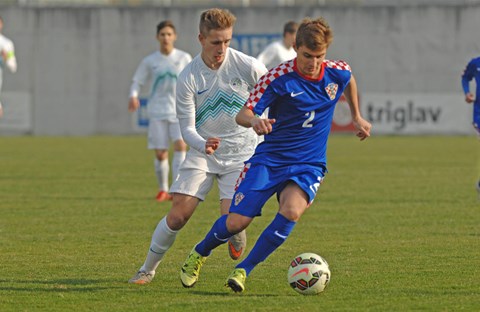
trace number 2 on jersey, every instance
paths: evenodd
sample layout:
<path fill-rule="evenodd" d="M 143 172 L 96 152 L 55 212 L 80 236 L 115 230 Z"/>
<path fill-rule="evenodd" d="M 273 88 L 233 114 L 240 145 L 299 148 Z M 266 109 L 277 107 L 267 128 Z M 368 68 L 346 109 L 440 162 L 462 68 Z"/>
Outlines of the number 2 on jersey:
<path fill-rule="evenodd" d="M 308 128 L 313 127 L 313 124 L 311 123 L 315 116 L 315 111 L 313 110 L 311 111 L 306 113 L 305 116 L 309 116 L 304 122 L 302 125 L 302 127 Z"/>

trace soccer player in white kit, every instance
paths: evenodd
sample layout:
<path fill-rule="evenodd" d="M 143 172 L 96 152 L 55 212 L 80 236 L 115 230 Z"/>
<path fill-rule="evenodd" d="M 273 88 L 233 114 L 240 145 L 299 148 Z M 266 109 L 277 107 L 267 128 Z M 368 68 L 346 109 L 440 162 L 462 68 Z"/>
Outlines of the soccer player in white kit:
<path fill-rule="evenodd" d="M 13 74 L 17 71 L 17 63 L 14 51 L 14 46 L 13 42 L 2 34 L 3 26 L 3 20 L 0 16 L 0 56 L 1 54 L 0 63 L 0 91 L 1 91 L 3 80 L 3 69 L 6 65 Z M 0 117 L 4 116 L 3 115 L 3 107 L 0 101 Z"/>
<path fill-rule="evenodd" d="M 296 33 L 298 28 L 298 24 L 293 21 L 289 21 L 284 25 L 283 36 L 282 40 L 276 41 L 269 44 L 257 57 L 258 60 L 265 64 L 268 69 L 271 69 L 284 62 L 296 58 L 296 53 L 293 47 L 295 41 Z"/>
<path fill-rule="evenodd" d="M 129 280 L 130 283 L 143 284 L 151 282 L 158 266 L 165 253 L 173 244 L 178 231 L 186 224 L 200 202 L 204 200 L 216 178 L 219 189 L 221 214 L 227 214 L 235 189 L 235 185 L 243 168 L 243 164 L 253 153 L 256 146 L 258 137 L 254 131 L 237 125 L 234 118 L 247 99 L 256 82 L 268 70 L 260 61 L 228 47 L 231 41 L 235 16 L 227 10 L 214 8 L 202 13 L 200 21 L 200 33 L 198 37 L 202 47 L 201 54 L 197 55 L 179 76 L 177 86 L 177 113 L 181 126 L 183 138 L 190 147 L 185 160 L 180 168 L 178 177 L 171 187 L 173 198 L 172 208 L 160 222 L 154 232 L 149 250 L 145 262 L 135 276 Z M 244 251 L 246 239 L 245 232 L 240 232 L 228 245 L 231 259 L 238 259 Z"/>
<path fill-rule="evenodd" d="M 176 115 L 175 100 L 177 76 L 192 59 L 189 53 L 175 48 L 176 33 L 174 25 L 170 20 L 160 22 L 157 26 L 157 39 L 160 45 L 159 49 L 143 59 L 135 72 L 130 90 L 129 109 L 132 112 L 137 110 L 140 104 L 138 98 L 141 86 L 145 84 L 149 78 L 151 82 L 150 93 L 147 104 L 147 110 L 149 118 L 148 137 L 148 148 L 155 150 L 154 166 L 159 188 L 156 198 L 159 202 L 173 199 L 168 192 L 169 162 L 168 151 L 171 140 L 174 145 L 174 154 L 172 162 L 172 180 L 175 180 L 178 173 L 178 169 L 185 157 L 187 147 L 182 138 L 179 124 Z"/>

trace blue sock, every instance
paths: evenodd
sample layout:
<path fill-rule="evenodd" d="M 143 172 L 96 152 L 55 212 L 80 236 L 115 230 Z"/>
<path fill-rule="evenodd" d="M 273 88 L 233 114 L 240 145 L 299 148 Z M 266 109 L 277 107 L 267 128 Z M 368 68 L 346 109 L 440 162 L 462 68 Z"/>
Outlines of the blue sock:
<path fill-rule="evenodd" d="M 284 242 L 295 226 L 296 222 L 289 220 L 280 214 L 278 212 L 271 224 L 262 232 L 255 245 L 246 258 L 235 267 L 238 268 L 244 268 L 248 276 L 256 265 L 263 261 Z"/>
<path fill-rule="evenodd" d="M 198 253 L 204 257 L 210 255 L 211 251 L 220 245 L 226 243 L 233 234 L 227 230 L 226 221 L 228 215 L 222 215 L 214 224 L 211 229 L 207 234 L 205 238 L 194 248 Z"/>

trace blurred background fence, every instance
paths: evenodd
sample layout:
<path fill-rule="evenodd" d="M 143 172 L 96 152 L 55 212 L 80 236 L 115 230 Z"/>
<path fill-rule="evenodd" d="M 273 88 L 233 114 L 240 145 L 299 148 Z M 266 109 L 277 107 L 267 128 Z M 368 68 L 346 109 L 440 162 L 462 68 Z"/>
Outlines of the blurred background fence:
<path fill-rule="evenodd" d="M 372 0 L 330 1 L 240 1 L 111 0 L 83 1 L 33 0 L 0 0 L 0 14 L 4 20 L 4 34 L 14 41 L 19 68 L 16 74 L 4 73 L 4 87 L 0 95 L 6 114 L 0 121 L 0 135 L 24 134 L 51 135 L 131 134 L 143 130 L 138 121 L 138 115 L 130 115 L 127 110 L 128 93 L 132 75 L 142 58 L 159 47 L 155 39 L 155 26 L 161 20 L 170 19 L 176 24 L 178 35 L 177 47 L 195 55 L 200 51 L 197 39 L 199 15 L 204 9 L 215 6 L 229 8 L 237 17 L 232 46 L 254 56 L 270 41 L 280 38 L 283 25 L 287 20 L 300 20 L 306 16 L 324 16 L 333 27 L 335 38 L 328 54 L 328 59 L 344 59 L 350 64 L 359 84 L 362 112 L 373 123 L 377 134 L 472 134 L 471 119 L 471 106 L 464 103 L 459 77 L 470 58 L 480 55 L 480 1 L 376 1 Z M 340 104 L 336 117 L 340 129 L 348 129 L 348 114 Z"/>

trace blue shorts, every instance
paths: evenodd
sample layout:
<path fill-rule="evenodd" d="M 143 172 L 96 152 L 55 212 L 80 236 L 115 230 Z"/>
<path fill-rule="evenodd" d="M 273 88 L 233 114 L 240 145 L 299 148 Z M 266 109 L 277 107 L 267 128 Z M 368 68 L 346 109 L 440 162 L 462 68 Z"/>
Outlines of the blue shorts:
<path fill-rule="evenodd" d="M 277 193 L 277 200 L 280 193 L 286 186 L 291 181 L 295 182 L 308 196 L 310 204 L 313 200 L 324 177 L 326 170 L 325 166 L 317 166 L 301 164 L 276 167 L 271 167 L 266 165 L 246 163 L 244 169 L 237 182 L 236 191 L 233 197 L 229 212 L 251 217 L 260 216 L 262 208 L 266 202 L 273 194 Z"/>

